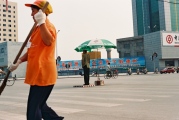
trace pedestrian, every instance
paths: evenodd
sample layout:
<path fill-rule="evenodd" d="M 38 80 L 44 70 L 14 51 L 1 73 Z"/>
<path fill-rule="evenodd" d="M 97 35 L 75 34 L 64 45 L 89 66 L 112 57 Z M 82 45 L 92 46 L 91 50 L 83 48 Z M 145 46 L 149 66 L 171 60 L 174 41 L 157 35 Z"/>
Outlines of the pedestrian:
<path fill-rule="evenodd" d="M 89 81 L 90 65 L 90 56 L 87 52 L 87 50 L 83 50 L 82 57 L 82 66 L 84 73 L 84 85 L 89 85 L 90 84 Z"/>
<path fill-rule="evenodd" d="M 48 5 L 46 10 L 44 14 L 41 9 L 42 9 L 46 2 L 46 0 L 36 0 L 34 3 L 30 4 L 25 4 L 25 6 L 30 7 L 32 12 L 31 13 L 31 17 L 32 15 L 34 22 L 38 23 L 30 38 L 28 45 L 28 49 L 26 53 L 18 59 L 16 63 L 11 65 L 10 65 L 9 69 L 11 72 L 15 70 L 21 63 L 26 61 L 28 62 L 26 72 L 25 83 L 30 85 L 29 96 L 28 94 L 27 111 L 27 120 L 43 120 L 56 120 L 62 120 L 65 118 L 61 116 L 58 116 L 54 110 L 48 106 L 46 102 L 49 97 L 52 90 L 56 82 L 57 76 L 55 55 L 56 37 L 56 30 L 53 24 L 49 21 L 48 16 L 49 14 L 53 12 L 52 8 L 50 4 Z M 50 70 L 50 74 L 49 76 L 49 72 Z"/>

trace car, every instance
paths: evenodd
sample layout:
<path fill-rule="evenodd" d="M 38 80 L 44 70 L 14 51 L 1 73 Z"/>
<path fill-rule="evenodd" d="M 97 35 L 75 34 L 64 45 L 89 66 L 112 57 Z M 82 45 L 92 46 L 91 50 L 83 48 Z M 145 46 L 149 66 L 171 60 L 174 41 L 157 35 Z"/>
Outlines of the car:
<path fill-rule="evenodd" d="M 159 72 L 162 74 L 163 73 L 174 73 L 175 72 L 174 68 L 168 67 L 166 68 L 165 68 Z"/>

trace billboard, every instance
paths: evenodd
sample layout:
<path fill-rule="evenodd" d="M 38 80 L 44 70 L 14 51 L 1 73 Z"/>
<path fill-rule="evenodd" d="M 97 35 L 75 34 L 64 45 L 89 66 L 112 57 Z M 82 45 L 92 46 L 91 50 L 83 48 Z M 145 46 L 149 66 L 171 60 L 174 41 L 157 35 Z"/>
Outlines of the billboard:
<path fill-rule="evenodd" d="M 145 57 L 130 57 L 128 58 L 120 58 L 104 59 L 94 59 L 90 60 L 90 68 L 105 68 L 110 61 L 110 66 L 115 68 L 132 67 L 144 67 L 145 65 Z M 59 70 L 74 69 L 72 70 L 78 69 L 82 69 L 81 60 L 70 60 L 68 61 L 59 61 L 57 66 L 58 68 L 58 72 Z M 66 68 L 67 63 L 69 66 L 69 68 Z"/>
<path fill-rule="evenodd" d="M 162 33 L 163 39 L 163 46 L 179 46 L 179 34 L 175 33 Z"/>

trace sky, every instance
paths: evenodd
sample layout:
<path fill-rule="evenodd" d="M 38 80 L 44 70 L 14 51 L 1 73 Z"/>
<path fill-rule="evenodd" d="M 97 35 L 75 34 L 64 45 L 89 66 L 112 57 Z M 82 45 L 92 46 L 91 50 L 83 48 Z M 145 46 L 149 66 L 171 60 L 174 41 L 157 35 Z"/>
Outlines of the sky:
<path fill-rule="evenodd" d="M 50 20 L 55 26 L 57 30 L 60 30 L 57 35 L 57 51 L 56 55 L 60 56 L 62 60 L 81 60 L 81 52 L 76 52 L 74 49 L 82 43 L 88 40 L 97 39 L 106 39 L 110 41 L 116 45 L 116 39 L 120 38 L 131 37 L 133 36 L 133 26 L 132 9 L 131 0 L 48 0 L 51 5 L 52 5 L 53 9 L 53 13 L 48 16 Z M 31 9 L 23 5 L 26 3 L 33 3 L 35 0 L 8 0 L 12 2 L 17 2 L 18 16 L 18 42 L 24 42 L 28 34 L 34 23 L 34 22 L 31 16 Z M 112 49 L 111 54 L 111 58 L 118 58 L 119 56 L 116 49 Z M 101 58 L 107 59 L 107 54 L 105 49 L 101 49 Z"/>

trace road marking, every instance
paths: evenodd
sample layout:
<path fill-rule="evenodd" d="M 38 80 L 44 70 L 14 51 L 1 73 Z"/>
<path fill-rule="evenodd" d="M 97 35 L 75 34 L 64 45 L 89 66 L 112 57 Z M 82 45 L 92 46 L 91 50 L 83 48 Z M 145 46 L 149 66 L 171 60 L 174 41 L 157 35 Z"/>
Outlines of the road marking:
<path fill-rule="evenodd" d="M 0 120 L 26 120 L 26 116 L 24 115 L 19 114 L 10 112 L 0 111 L 0 117 L 1 119 Z"/>
<path fill-rule="evenodd" d="M 56 112 L 69 114 L 74 113 L 82 112 L 86 110 L 77 109 L 75 109 L 67 108 L 57 107 L 53 105 L 49 106 L 52 107 Z"/>
<path fill-rule="evenodd" d="M 106 107 L 112 107 L 121 105 L 123 104 L 116 104 L 110 103 L 92 102 L 79 101 L 75 100 L 77 101 L 73 100 L 74 101 L 68 100 L 62 100 L 52 99 L 47 100 L 52 103 L 56 102 L 59 103 L 57 102 L 64 103 L 72 104 L 85 105 L 97 106 Z M 4 96 L 3 95 L 4 98 L 19 99 L 25 99 L 27 98 L 18 97 Z M 82 98 L 86 97 L 87 96 L 82 96 Z"/>
<path fill-rule="evenodd" d="M 118 106 L 123 104 L 115 104 L 111 103 L 113 104 L 109 103 L 95 102 L 88 102 L 84 101 L 70 100 L 64 100 L 50 99 L 49 102 L 55 103 L 53 102 L 62 103 L 74 104 L 81 105 L 85 105 L 90 106 L 88 105 L 93 106 L 107 107 L 113 107 Z"/>
<path fill-rule="evenodd" d="M 66 113 L 70 114 L 71 113 L 75 113 L 84 111 L 86 110 L 78 109 L 68 108 L 58 107 L 54 105 L 50 105 L 51 108 L 52 106 L 52 110 L 53 108 L 56 112 L 61 113 Z M 0 104 L 3 105 L 16 107 L 20 107 L 25 108 L 27 106 L 26 103 L 19 102 L 15 102 L 1 101 Z M 9 98 L 17 99 L 18 98 L 8 97 Z"/>
<path fill-rule="evenodd" d="M 139 102 L 142 102 L 149 101 L 152 99 L 140 99 L 126 98 L 103 98 L 99 97 L 101 98 L 97 97 L 93 97 L 85 96 L 86 97 L 84 98 L 92 99 L 105 100 L 109 100 L 107 99 L 112 100 L 125 101 Z M 62 95 L 51 95 L 55 97 L 56 96 L 66 97 L 79 98 L 83 98 L 84 96 L 76 96 Z"/>
<path fill-rule="evenodd" d="M 116 93 L 116 95 L 125 96 L 138 96 L 151 97 L 155 97 L 168 98 L 172 96 L 166 95 L 148 95 L 144 94 L 146 95 L 136 94 L 134 94 L 130 93 L 132 94 L 128 93 L 124 93 L 126 94 L 120 93 L 120 94 L 116 92 L 117 93 L 112 92 L 114 93 L 109 93 L 106 91 L 103 92 L 102 90 L 100 93 L 96 93 L 93 91 L 88 91 L 88 93 L 92 93 L 96 95 L 97 94 L 111 94 L 115 95 Z M 50 95 L 53 96 L 60 95 L 61 96 L 65 96 L 61 94 L 70 94 L 76 93 L 74 94 L 80 93 L 78 94 L 83 93 L 85 92 L 74 91 L 76 92 L 59 92 L 61 93 L 57 92 L 54 92 Z M 67 95 L 69 96 L 71 95 Z"/>

